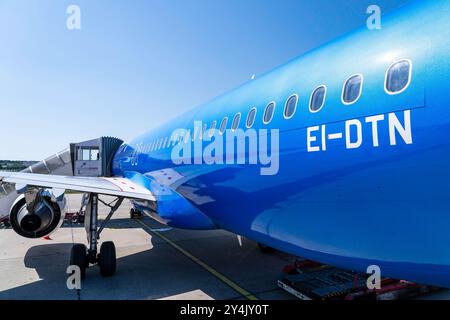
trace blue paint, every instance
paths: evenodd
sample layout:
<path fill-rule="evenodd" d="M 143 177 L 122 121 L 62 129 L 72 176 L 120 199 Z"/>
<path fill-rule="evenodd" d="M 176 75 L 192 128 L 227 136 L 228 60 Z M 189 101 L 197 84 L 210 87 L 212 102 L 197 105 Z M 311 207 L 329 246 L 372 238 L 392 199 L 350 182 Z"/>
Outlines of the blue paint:
<path fill-rule="evenodd" d="M 166 187 L 170 194 L 158 198 L 160 208 L 170 208 L 159 213 L 162 219 L 169 212 L 170 227 L 185 227 L 187 217 L 184 210 L 188 201 L 196 218 L 191 221 L 189 228 L 205 229 L 208 225 L 201 216 L 207 217 L 211 224 L 292 254 L 353 270 L 365 271 L 370 264 L 380 265 L 383 275 L 424 283 L 450 287 L 450 134 L 450 109 L 448 105 L 448 93 L 450 70 L 450 1 L 416 1 L 384 19 L 382 31 L 369 31 L 363 28 L 313 51 L 170 122 L 134 140 L 120 149 L 114 161 L 115 174 L 120 176 L 129 171 L 139 172 L 149 178 L 151 191 Z M 192 128 L 194 120 L 201 120 L 209 124 L 215 119 L 219 124 L 224 116 L 231 118 L 239 111 L 244 115 L 241 124 L 252 107 L 258 107 L 255 129 L 280 129 L 280 172 L 274 176 L 260 176 L 260 167 L 252 165 L 228 166 L 184 165 L 176 166 L 170 161 L 171 147 L 154 152 L 137 152 L 141 146 L 170 135 L 176 128 Z M 327 133 L 345 132 L 345 121 L 358 118 L 362 125 L 363 142 L 360 148 L 347 150 L 345 139 L 328 141 L 327 151 L 307 152 L 307 127 L 326 125 Z M 384 89 L 385 72 L 394 61 L 407 58 L 413 62 L 411 86 L 400 95 L 388 95 Z M 364 82 L 362 97 L 354 104 L 346 107 L 340 100 L 344 81 L 354 74 L 363 74 Z M 406 112 L 410 112 L 413 144 L 408 144 L 396 133 L 396 145 L 392 145 L 389 133 L 389 114 L 395 115 L 403 125 Z M 323 84 L 328 87 L 325 105 L 319 113 L 310 113 L 308 107 L 310 95 L 316 87 Z M 289 120 L 282 118 L 285 101 L 294 93 L 300 95 L 296 114 Z M 385 115 L 378 127 L 379 147 L 374 147 L 371 123 L 365 122 L 366 116 Z M 263 109 L 271 100 L 277 104 L 273 121 L 267 126 L 262 123 Z M 322 137 L 319 130 L 316 134 L 319 145 Z"/>

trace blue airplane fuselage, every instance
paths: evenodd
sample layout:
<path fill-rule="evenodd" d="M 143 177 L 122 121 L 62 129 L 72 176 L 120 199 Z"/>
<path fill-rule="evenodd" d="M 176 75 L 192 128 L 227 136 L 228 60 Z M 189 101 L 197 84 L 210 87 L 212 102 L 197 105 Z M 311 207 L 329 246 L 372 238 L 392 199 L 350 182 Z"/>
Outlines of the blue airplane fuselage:
<path fill-rule="evenodd" d="M 356 271 L 365 271 L 369 265 L 379 265 L 384 276 L 450 287 L 450 32 L 450 1 L 417 1 L 383 19 L 382 29 L 373 31 L 363 28 L 308 53 L 176 119 L 137 138 L 119 149 L 114 161 L 114 175 L 127 177 L 146 186 L 155 193 L 158 201 L 152 213 L 156 219 L 174 227 L 200 230 L 222 228 L 291 254 Z M 228 128 L 235 114 L 242 113 L 241 128 L 252 107 L 258 108 L 254 129 L 279 129 L 279 169 L 277 175 L 260 175 L 260 166 L 248 164 L 240 165 L 174 164 L 171 156 L 173 145 L 154 150 L 153 145 L 179 128 L 192 129 L 195 121 L 201 121 L 209 126 L 214 121 L 219 125 L 224 117 L 229 117 Z M 403 93 L 392 95 L 385 91 L 386 72 L 391 64 L 401 59 L 411 60 L 411 83 Z M 364 76 L 361 98 L 353 105 L 345 105 L 341 100 L 344 81 L 356 73 Z M 318 113 L 309 111 L 311 93 L 320 85 L 327 85 L 325 105 Z M 290 120 L 282 116 L 286 101 L 293 93 L 298 95 L 298 109 Z M 276 103 L 273 120 L 266 126 L 263 122 L 263 110 L 272 100 Z"/>

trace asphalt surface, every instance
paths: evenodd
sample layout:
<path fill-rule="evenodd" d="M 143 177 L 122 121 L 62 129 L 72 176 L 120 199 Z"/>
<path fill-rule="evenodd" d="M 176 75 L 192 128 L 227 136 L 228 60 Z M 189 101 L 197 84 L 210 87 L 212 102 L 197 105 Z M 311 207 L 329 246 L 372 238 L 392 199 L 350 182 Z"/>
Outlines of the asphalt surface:
<path fill-rule="evenodd" d="M 80 299 L 84 300 L 99 299 L 139 299 L 189 299 L 197 300 L 222 299 L 293 299 L 293 297 L 277 287 L 277 281 L 284 266 L 293 262 L 295 257 L 280 253 L 264 254 L 257 247 L 255 242 L 243 238 L 241 247 L 236 236 L 225 231 L 188 231 L 168 228 L 147 217 L 136 220 L 129 219 L 130 204 L 126 202 L 119 210 L 103 233 L 100 241 L 114 241 L 117 252 L 117 272 L 112 278 L 103 278 L 96 266 L 89 268 L 80 292 L 66 289 L 67 271 L 70 249 L 73 243 L 87 243 L 85 230 L 82 225 L 65 223 L 62 228 L 51 236 L 52 240 L 22 238 L 9 228 L 0 229 L 0 299 Z M 72 194 L 69 198 L 69 211 L 78 211 L 80 196 Z M 102 205 L 99 209 L 100 220 L 106 216 L 109 210 Z"/>

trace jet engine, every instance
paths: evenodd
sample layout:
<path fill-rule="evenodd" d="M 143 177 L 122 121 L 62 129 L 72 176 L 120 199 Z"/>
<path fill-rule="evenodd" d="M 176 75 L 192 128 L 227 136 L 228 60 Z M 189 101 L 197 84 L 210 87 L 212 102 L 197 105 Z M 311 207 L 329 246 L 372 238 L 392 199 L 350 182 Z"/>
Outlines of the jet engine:
<path fill-rule="evenodd" d="M 48 235 L 55 231 L 62 225 L 66 211 L 66 199 L 63 192 L 56 192 L 51 189 L 32 189 L 27 191 L 16 200 L 11 209 L 10 214 L 10 223 L 15 232 L 20 235 L 27 238 L 40 238 Z"/>

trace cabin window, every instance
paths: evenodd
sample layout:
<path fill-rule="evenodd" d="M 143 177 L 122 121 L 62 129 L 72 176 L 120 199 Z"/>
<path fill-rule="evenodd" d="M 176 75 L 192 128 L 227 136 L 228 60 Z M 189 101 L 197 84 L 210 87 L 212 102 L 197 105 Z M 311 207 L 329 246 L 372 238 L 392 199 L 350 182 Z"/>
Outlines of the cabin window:
<path fill-rule="evenodd" d="M 235 131 L 239 126 L 239 125 L 241 118 L 241 113 L 237 113 L 239 114 L 236 114 L 233 120 L 232 127 L 232 131 Z"/>
<path fill-rule="evenodd" d="M 222 121 L 220 126 L 220 130 L 219 131 L 221 135 L 223 135 L 226 129 L 227 124 L 228 120 L 228 117 L 225 117 Z"/>
<path fill-rule="evenodd" d="M 197 127 L 194 127 L 192 138 L 192 141 L 195 141 L 197 138 L 197 134 L 198 136 L 199 130 L 200 128 L 196 126 Z"/>
<path fill-rule="evenodd" d="M 274 113 L 275 107 L 275 102 L 270 102 L 266 107 L 264 114 L 263 120 L 264 124 L 268 124 L 272 121 Z"/>
<path fill-rule="evenodd" d="M 186 133 L 184 139 L 184 143 L 188 143 L 189 140 L 190 142 L 190 130 L 186 131 Z"/>
<path fill-rule="evenodd" d="M 178 140 L 178 133 L 175 133 L 171 138 L 171 145 L 172 147 L 175 146 Z"/>
<path fill-rule="evenodd" d="M 284 115 L 285 119 L 291 119 L 294 115 L 296 111 L 298 100 L 298 95 L 295 94 L 288 98 L 288 99 L 286 102 L 285 108 L 284 111 Z"/>
<path fill-rule="evenodd" d="M 391 65 L 388 70 L 386 74 L 385 87 L 386 91 L 390 94 L 398 94 L 406 90 L 410 83 L 411 79 L 411 73 L 412 65 L 410 60 L 400 60 Z"/>
<path fill-rule="evenodd" d="M 247 128 L 251 128 L 253 125 L 255 121 L 257 110 L 256 108 L 252 108 L 249 113 L 247 117 L 246 124 Z"/>
<path fill-rule="evenodd" d="M 319 86 L 319 87 L 315 89 L 311 96 L 310 103 L 310 111 L 314 113 L 318 112 L 323 108 L 325 101 L 326 96 L 326 92 L 327 90 L 325 86 Z"/>
<path fill-rule="evenodd" d="M 213 137 L 215 128 L 216 128 L 217 122 L 218 121 L 213 121 L 211 125 L 210 131 L 209 134 L 210 137 Z"/>
<path fill-rule="evenodd" d="M 207 129 L 207 124 L 205 124 L 207 123 L 203 124 L 200 138 L 202 141 L 205 136 Z"/>
<path fill-rule="evenodd" d="M 347 105 L 355 103 L 360 97 L 362 93 L 363 77 L 362 75 L 355 75 L 351 77 L 345 82 L 342 95 L 342 99 L 343 103 Z"/>

